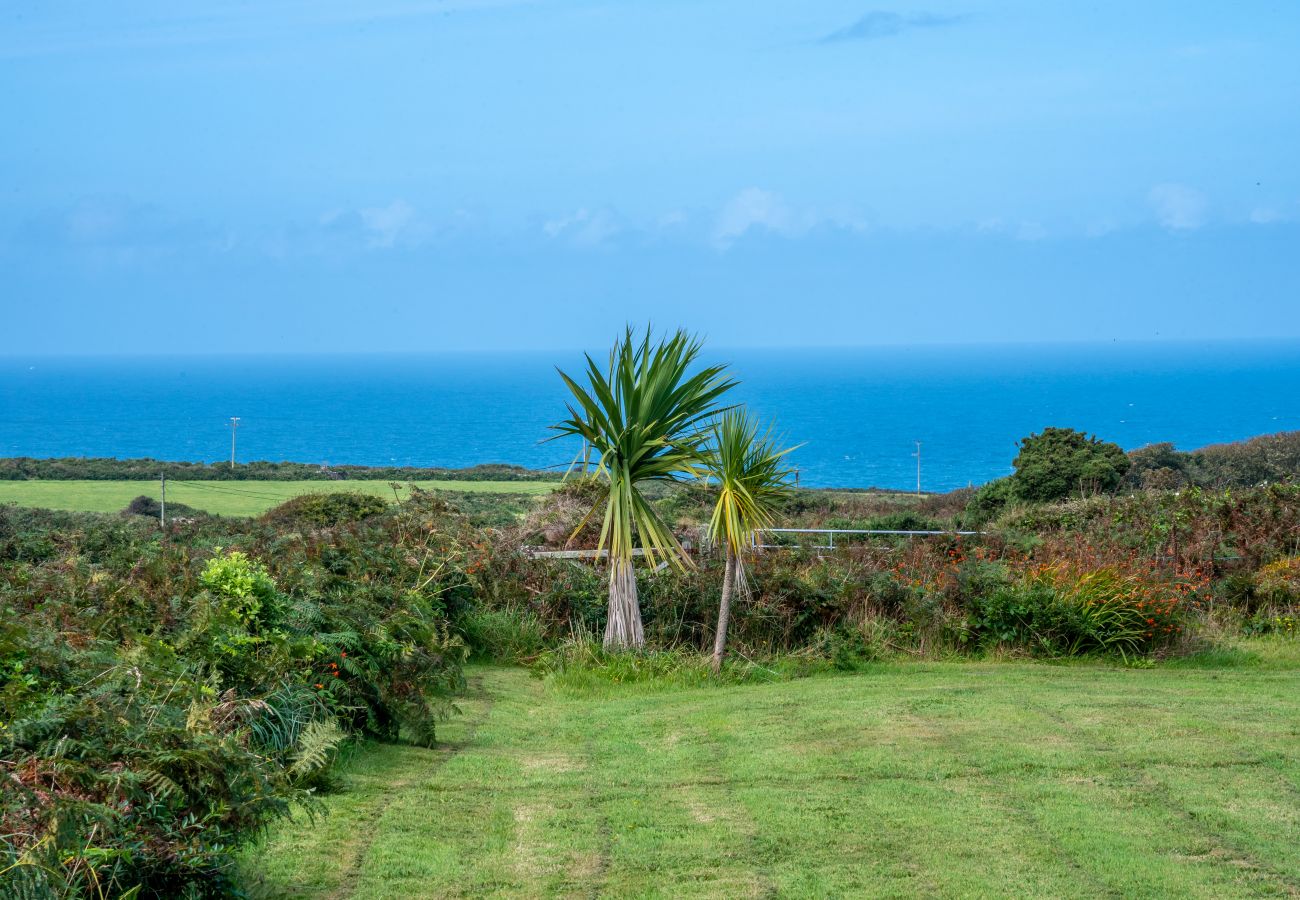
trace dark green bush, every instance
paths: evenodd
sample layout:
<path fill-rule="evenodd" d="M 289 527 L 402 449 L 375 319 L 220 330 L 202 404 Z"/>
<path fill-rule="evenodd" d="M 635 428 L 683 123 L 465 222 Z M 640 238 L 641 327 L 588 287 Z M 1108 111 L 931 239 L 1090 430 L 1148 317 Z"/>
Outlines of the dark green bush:
<path fill-rule="evenodd" d="M 293 498 L 267 511 L 262 518 L 268 524 L 280 527 L 301 527 L 326 528 L 362 520 L 383 513 L 389 505 L 382 498 L 358 492 L 327 492 L 304 494 Z"/>
<path fill-rule="evenodd" d="M 123 511 L 123 515 L 133 515 L 142 516 L 154 519 L 160 519 L 163 513 L 163 508 L 159 500 L 146 495 L 141 495 L 134 498 Z M 168 503 L 166 509 L 166 513 L 170 521 L 174 521 L 179 518 L 189 518 L 207 514 L 203 511 L 181 503 Z"/>
<path fill-rule="evenodd" d="M 1046 428 L 1040 433 L 1030 435 L 1019 442 L 1019 452 L 1013 462 L 1015 472 L 1010 479 L 1013 496 L 1028 502 L 1047 502 L 1075 495 L 1110 492 L 1118 488 L 1131 465 L 1129 458 L 1119 446 L 1068 428 Z"/>
<path fill-rule="evenodd" d="M 977 489 L 967 504 L 962 515 L 962 525 L 967 528 L 979 528 L 1000 515 L 1007 506 L 1015 500 L 1010 478 L 1001 478 L 986 484 Z"/>

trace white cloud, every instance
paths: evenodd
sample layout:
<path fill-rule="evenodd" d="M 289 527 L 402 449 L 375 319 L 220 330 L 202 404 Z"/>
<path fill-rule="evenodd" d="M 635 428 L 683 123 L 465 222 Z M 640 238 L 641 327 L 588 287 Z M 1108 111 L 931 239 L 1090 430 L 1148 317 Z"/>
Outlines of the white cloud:
<path fill-rule="evenodd" d="M 1252 210 L 1249 216 L 1249 221 L 1254 224 L 1272 224 L 1280 221 L 1284 218 L 1281 213 L 1275 209 L 1264 207 L 1259 207 Z"/>
<path fill-rule="evenodd" d="M 747 233 L 759 229 L 785 237 L 798 237 L 816 228 L 825 227 L 861 232 L 869 227 L 861 211 L 847 205 L 824 208 L 793 206 L 780 194 L 755 187 L 749 187 L 740 191 L 725 203 L 715 217 L 710 237 L 716 249 L 725 250 Z"/>
<path fill-rule="evenodd" d="M 590 247 L 599 246 L 622 231 L 623 227 L 617 215 L 608 208 L 589 209 L 581 208 L 572 213 L 546 221 L 542 227 L 543 232 L 552 239 L 564 239 L 578 246 Z"/>
<path fill-rule="evenodd" d="M 1156 216 L 1158 222 L 1165 228 L 1176 230 L 1194 230 L 1204 225 L 1206 220 L 1207 202 L 1203 194 L 1185 185 L 1174 183 L 1165 183 L 1154 186 L 1148 194 L 1148 200 Z"/>
<path fill-rule="evenodd" d="M 777 194 L 754 187 L 742 190 L 729 200 L 720 211 L 713 229 L 713 240 L 716 245 L 723 248 L 730 246 L 737 239 L 753 228 L 761 228 L 788 235 L 804 230 L 796 221 L 795 215 L 783 198 Z"/>
<path fill-rule="evenodd" d="M 1009 235 L 1020 241 L 1039 241 L 1048 237 L 1049 233 L 1046 227 L 1040 222 L 1032 220 L 1007 220 L 996 216 L 977 221 L 975 226 L 977 233 Z"/>
<path fill-rule="evenodd" d="M 374 247 L 390 247 L 411 227 L 415 220 L 415 209 L 404 201 L 397 199 L 385 207 L 364 208 L 359 210 L 362 222 L 370 237 L 370 245 Z"/>
<path fill-rule="evenodd" d="M 73 206 L 43 211 L 20 224 L 14 234 L 15 239 L 94 255 L 108 261 L 129 262 L 149 256 L 199 249 L 227 252 L 234 247 L 234 234 L 198 219 L 189 218 L 178 211 L 120 196 L 92 196 L 79 199 Z"/>
<path fill-rule="evenodd" d="M 1025 221 L 1020 223 L 1016 230 L 1016 236 L 1018 240 L 1027 241 L 1036 241 L 1044 239 L 1048 236 L 1048 231 L 1040 222 L 1034 221 Z"/>
<path fill-rule="evenodd" d="M 675 209 L 660 215 L 655 222 L 656 228 L 663 230 L 678 228 L 686 225 L 689 220 L 689 215 L 684 211 L 679 209 Z"/>

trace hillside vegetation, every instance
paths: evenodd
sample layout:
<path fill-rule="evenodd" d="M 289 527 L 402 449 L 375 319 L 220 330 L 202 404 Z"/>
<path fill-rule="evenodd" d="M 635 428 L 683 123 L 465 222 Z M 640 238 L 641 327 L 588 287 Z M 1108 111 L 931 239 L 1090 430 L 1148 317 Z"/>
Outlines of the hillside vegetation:
<path fill-rule="evenodd" d="M 156 480 L 164 474 L 168 479 L 198 481 L 338 481 L 343 480 L 368 481 L 559 481 L 559 474 L 503 464 L 486 464 L 466 468 L 335 465 L 286 462 L 256 461 L 232 465 L 228 462 L 182 462 L 157 460 L 148 458 L 128 459 L 75 457 L 55 458 L 12 457 L 0 459 L 0 481 L 45 480 Z"/>
<path fill-rule="evenodd" d="M 1126 489 L 1131 459 L 1078 432 L 1051 430 L 1023 443 L 1014 475 L 999 487 L 929 496 L 798 490 L 771 495 L 772 520 L 786 527 L 943 532 L 909 536 L 764 536 L 765 550 L 743 544 L 746 574 L 732 605 L 726 659 L 716 656 L 717 616 L 729 559 L 701 528 L 717 505 L 716 486 L 648 482 L 637 500 L 681 565 L 634 564 L 640 649 L 602 647 L 608 612 L 607 565 L 534 554 L 533 549 L 596 548 L 610 482 L 516 483 L 528 493 L 439 495 L 370 481 L 298 495 L 254 518 L 215 517 L 198 502 L 161 528 L 155 504 L 134 494 L 111 514 L 0 508 L 0 897 L 232 896 L 253 886 L 310 896 L 514 893 L 961 893 L 1229 894 L 1295 891 L 1293 788 L 1300 607 L 1300 487 Z M 467 694 L 462 664 L 469 658 L 533 670 L 477 670 Z M 270 481 L 207 485 L 209 491 L 269 490 Z M 334 811 L 318 822 L 286 816 Z"/>

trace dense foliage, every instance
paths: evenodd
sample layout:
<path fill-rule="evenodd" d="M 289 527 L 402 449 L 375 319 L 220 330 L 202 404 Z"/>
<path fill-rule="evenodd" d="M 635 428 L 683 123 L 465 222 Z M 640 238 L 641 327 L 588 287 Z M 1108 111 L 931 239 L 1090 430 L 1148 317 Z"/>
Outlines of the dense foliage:
<path fill-rule="evenodd" d="M 1192 452 L 1180 452 L 1170 443 L 1158 443 L 1132 451 L 1129 456 L 1133 464 L 1125 479 L 1130 486 L 1138 488 L 1169 489 L 1191 485 L 1211 488 L 1248 487 L 1293 480 L 1300 476 L 1300 430 L 1260 436 L 1245 441 L 1208 446 Z"/>
<path fill-rule="evenodd" d="M 1013 461 L 1014 473 L 1010 478 L 1011 493 L 1018 499 L 1029 502 L 1047 502 L 1074 496 L 1111 492 L 1118 487 L 1131 464 L 1123 450 L 1117 445 L 1069 428 L 1046 428 L 1040 433 L 1028 435 L 1019 442 L 1019 452 Z"/>
<path fill-rule="evenodd" d="M 419 496 L 404 506 L 323 521 L 309 505 L 276 511 L 260 522 L 208 519 L 178 526 L 160 536 L 156 520 L 0 508 L 0 774 L 0 867 L 7 892 L 35 896 L 119 895 L 139 886 L 142 896 L 220 896 L 231 892 L 231 853 L 271 821 L 306 803 L 347 735 L 398 736 L 428 744 L 461 684 L 462 645 L 448 619 L 468 602 L 463 520 L 437 501 Z M 354 513 L 372 500 L 363 496 L 348 508 Z"/>
<path fill-rule="evenodd" d="M 494 481 L 549 481 L 558 479 L 558 474 L 502 464 L 488 464 L 465 468 L 336 465 L 262 461 L 242 462 L 232 466 L 227 462 L 183 462 L 140 459 L 89 458 L 79 457 L 52 458 L 13 457 L 0 459 L 0 480 L 158 480 L 161 475 L 174 480 L 208 480 L 229 481 L 252 480 L 294 481 L 303 480 L 347 480 L 410 481 L 433 480 Z"/>
<path fill-rule="evenodd" d="M 720 493 L 706 482 L 645 491 L 643 499 L 696 566 L 639 569 L 639 603 L 648 653 L 608 654 L 593 639 L 607 624 L 605 568 L 585 560 L 530 557 L 519 547 L 595 548 L 601 532 L 589 511 L 606 500 L 606 484 L 579 478 L 517 518 L 515 508 L 464 515 L 418 489 L 400 506 L 359 494 L 304 495 L 252 521 L 194 515 L 160 533 L 156 509 L 144 503 L 125 516 L 0 509 L 0 894 L 35 897 L 97 895 L 217 896 L 232 893 L 231 855 L 269 823 L 298 809 L 308 814 L 340 748 L 353 735 L 430 742 L 461 685 L 464 654 L 527 663 L 564 682 L 656 680 L 701 685 L 713 678 L 703 653 L 714 643 L 725 559 L 702 537 Z M 773 500 L 776 522 L 797 528 L 945 528 L 979 520 L 983 534 L 859 540 L 841 537 L 832 552 L 818 535 L 752 556 L 747 565 L 748 592 L 732 609 L 725 680 L 762 680 L 825 668 L 859 669 L 886 657 L 962 654 L 1097 655 L 1133 662 L 1189 651 L 1220 628 L 1248 634 L 1296 635 L 1300 625 L 1300 485 L 1276 483 L 1241 490 L 1203 489 L 1114 491 L 1122 465 L 1110 446 L 1071 432 L 1024 444 L 1016 475 L 976 490 L 922 497 L 801 490 Z M 1161 444 L 1131 455 L 1144 485 L 1156 471 L 1208 472 Z M 1067 499 L 1030 502 L 1041 486 L 1068 483 Z M 1016 486 L 1023 471 L 1034 488 Z"/>
<path fill-rule="evenodd" d="M 1300 601 L 1300 532 L 1300 487 L 1279 486 L 1240 492 L 1139 493 L 1016 507 L 991 520 L 985 535 L 840 542 L 834 552 L 818 549 L 816 536 L 800 547 L 758 554 L 748 568 L 750 595 L 732 611 L 731 635 L 742 660 L 815 653 L 848 664 L 888 655 L 1007 652 L 1052 656 L 1103 654 L 1121 658 L 1178 652 L 1194 645 L 1205 624 L 1247 631 L 1286 631 Z M 497 546 L 484 548 L 472 574 L 479 602 L 461 618 L 477 651 L 517 661 L 534 661 L 575 634 L 599 633 L 605 622 L 600 570 L 578 560 L 520 558 L 508 548 L 556 522 L 574 514 L 561 494 Z M 643 574 L 640 597 L 648 647 L 706 650 L 714 639 L 723 557 L 718 552 L 697 554 L 697 569 Z M 960 514 L 966 498 L 925 498 L 909 513 L 898 512 L 898 498 L 801 492 L 786 504 L 782 523 L 808 527 L 863 527 L 911 514 L 947 526 Z M 709 492 L 693 489 L 658 502 L 681 522 L 704 522 L 711 505 Z"/>

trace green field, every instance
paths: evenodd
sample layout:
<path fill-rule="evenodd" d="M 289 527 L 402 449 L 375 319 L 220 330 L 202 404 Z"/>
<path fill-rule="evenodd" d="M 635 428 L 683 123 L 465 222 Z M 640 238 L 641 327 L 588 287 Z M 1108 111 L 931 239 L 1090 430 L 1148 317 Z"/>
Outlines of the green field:
<path fill-rule="evenodd" d="M 298 495 L 315 492 L 358 491 L 392 499 L 394 495 L 388 482 L 378 481 L 167 481 L 168 502 L 184 504 L 216 515 L 253 516 Z M 129 481 L 30 480 L 26 481 L 0 481 L 0 503 L 15 503 L 22 506 L 93 512 L 118 512 L 128 505 L 132 499 L 143 494 L 158 499 L 160 486 L 156 481 Z M 422 489 L 448 492 L 541 495 L 554 489 L 557 483 L 530 481 L 463 481 L 446 480 L 413 482 Z"/>
<path fill-rule="evenodd" d="M 520 670 L 471 669 L 472 694 L 439 750 L 369 744 L 349 764 L 345 790 L 326 798 L 328 816 L 281 826 L 245 859 L 250 871 L 264 872 L 258 891 L 279 897 L 623 896 L 1009 896 L 1162 897 L 1297 896 L 1300 876 L 1300 644 L 1259 643 L 1262 660 L 1232 668 L 1068 666 L 1004 663 L 883 664 L 871 673 L 770 684 L 667 690 L 623 686 L 600 696 L 570 696 Z"/>

